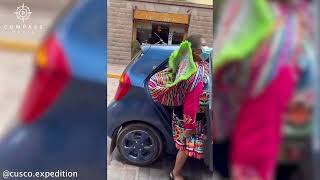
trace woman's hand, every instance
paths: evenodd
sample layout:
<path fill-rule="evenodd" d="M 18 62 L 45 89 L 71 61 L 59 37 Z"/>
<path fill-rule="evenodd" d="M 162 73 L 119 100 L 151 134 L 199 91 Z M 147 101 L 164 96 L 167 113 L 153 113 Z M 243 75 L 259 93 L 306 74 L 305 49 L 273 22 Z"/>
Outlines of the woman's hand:
<path fill-rule="evenodd" d="M 186 137 L 190 137 L 195 134 L 196 134 L 196 133 L 195 129 L 191 130 L 188 130 L 188 129 L 184 131 L 184 136 Z"/>

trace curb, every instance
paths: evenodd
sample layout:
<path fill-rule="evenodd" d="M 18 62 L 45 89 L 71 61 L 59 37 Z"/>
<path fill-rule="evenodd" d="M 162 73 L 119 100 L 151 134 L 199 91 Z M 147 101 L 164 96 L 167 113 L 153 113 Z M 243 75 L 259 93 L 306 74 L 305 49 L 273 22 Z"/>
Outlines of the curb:
<path fill-rule="evenodd" d="M 0 37 L 0 49 L 4 49 L 13 51 L 26 52 L 33 52 L 37 50 L 38 47 L 39 46 L 34 43 L 23 41 L 13 40 L 5 39 L 1 39 Z M 107 77 L 110 78 L 120 79 L 121 75 L 120 74 L 108 73 L 107 72 Z"/>
<path fill-rule="evenodd" d="M 121 75 L 117 74 L 109 73 L 107 73 L 107 77 L 109 78 L 120 79 Z"/>
<path fill-rule="evenodd" d="M 12 51 L 27 52 L 35 52 L 38 47 L 38 45 L 34 43 L 25 41 L 13 40 L 8 39 L 4 39 L 0 38 L 0 49 L 4 49 Z"/>

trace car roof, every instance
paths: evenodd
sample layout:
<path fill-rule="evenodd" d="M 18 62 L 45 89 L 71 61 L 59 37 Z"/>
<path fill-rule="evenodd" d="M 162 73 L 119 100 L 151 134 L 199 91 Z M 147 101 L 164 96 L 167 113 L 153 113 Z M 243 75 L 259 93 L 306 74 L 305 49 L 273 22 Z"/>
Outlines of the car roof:
<path fill-rule="evenodd" d="M 143 44 L 141 47 L 142 51 L 145 52 L 149 50 L 164 51 L 171 51 L 171 52 L 175 50 L 180 46 L 176 45 L 157 45 L 147 44 Z M 149 49 L 150 48 L 152 49 Z"/>

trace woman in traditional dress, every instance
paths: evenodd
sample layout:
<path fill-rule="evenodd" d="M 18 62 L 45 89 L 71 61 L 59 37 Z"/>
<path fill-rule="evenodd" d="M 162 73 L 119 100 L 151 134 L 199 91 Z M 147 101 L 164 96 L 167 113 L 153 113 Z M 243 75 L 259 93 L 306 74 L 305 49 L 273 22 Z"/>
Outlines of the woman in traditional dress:
<path fill-rule="evenodd" d="M 208 100 L 208 92 L 203 90 L 207 88 L 208 78 L 208 60 L 211 49 L 205 46 L 205 40 L 199 35 L 190 35 L 187 40 L 181 43 L 180 48 L 173 52 L 169 59 L 169 68 L 159 72 L 152 76 L 149 82 L 149 87 L 153 100 L 165 106 L 173 107 L 172 118 L 172 122 L 173 138 L 178 151 L 176 158 L 175 166 L 170 175 L 171 179 L 182 180 L 183 178 L 181 172 L 187 158 L 191 157 L 199 159 L 203 159 L 203 137 L 205 133 L 204 123 L 204 117 L 197 117 L 198 112 L 204 112 L 205 104 Z"/>
<path fill-rule="evenodd" d="M 231 176 L 232 180 L 269 180 L 274 179 L 282 136 L 282 128 L 285 120 L 289 118 L 311 118 L 312 107 L 314 103 L 315 96 L 313 88 L 316 72 L 315 59 L 313 45 L 312 17 L 309 8 L 310 2 L 305 0 L 229 0 L 226 4 L 215 34 L 215 56 L 213 60 L 214 82 L 214 118 L 213 129 L 214 143 L 231 140 L 230 160 Z M 290 113 L 297 109 L 302 109 L 301 116 L 294 117 Z"/>

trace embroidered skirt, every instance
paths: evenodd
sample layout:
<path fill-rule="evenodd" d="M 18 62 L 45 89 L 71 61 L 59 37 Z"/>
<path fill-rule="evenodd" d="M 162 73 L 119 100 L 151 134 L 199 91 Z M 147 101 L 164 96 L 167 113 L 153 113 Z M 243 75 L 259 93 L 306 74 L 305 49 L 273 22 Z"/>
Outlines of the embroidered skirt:
<path fill-rule="evenodd" d="M 206 129 L 205 118 L 204 114 L 198 114 L 197 116 L 196 129 L 196 133 L 190 137 L 185 137 L 184 134 L 185 129 L 184 126 L 184 120 L 179 118 L 175 113 L 173 113 L 172 122 L 173 138 L 175 142 L 175 145 L 177 149 L 185 151 L 186 154 L 190 157 L 192 157 L 198 159 L 203 159 L 204 155 L 203 154 L 204 136 L 206 133 Z"/>

